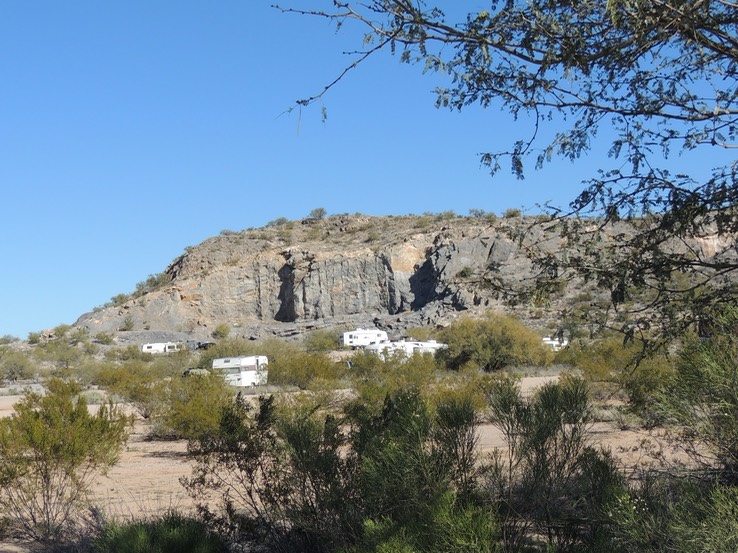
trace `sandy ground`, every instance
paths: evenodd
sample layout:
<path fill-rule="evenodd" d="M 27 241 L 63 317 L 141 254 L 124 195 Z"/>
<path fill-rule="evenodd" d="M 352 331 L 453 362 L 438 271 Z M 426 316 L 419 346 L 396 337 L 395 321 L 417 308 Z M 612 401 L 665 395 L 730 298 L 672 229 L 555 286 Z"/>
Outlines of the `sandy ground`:
<path fill-rule="evenodd" d="M 103 506 L 108 516 L 125 520 L 136 516 L 157 514 L 173 508 L 185 512 L 194 505 L 180 483 L 180 477 L 191 475 L 191 463 L 186 456 L 186 443 L 182 441 L 151 441 L 146 439 L 146 425 L 137 423 L 118 464 L 109 470 L 107 475 L 98 477 L 93 487 L 93 503 Z M 654 439 L 645 432 L 620 430 L 610 423 L 596 423 L 592 429 L 595 442 L 607 445 L 626 466 L 642 462 L 645 451 L 643 440 Z M 481 456 L 504 444 L 501 433 L 490 425 L 481 425 L 478 445 Z M 528 393 L 544 383 L 557 378 L 550 376 L 524 378 L 522 382 L 523 391 Z M 13 404 L 22 396 L 0 396 L 0 417 L 9 416 L 13 411 Z M 0 542 L 0 553 L 24 553 L 30 550 L 21 545 Z"/>

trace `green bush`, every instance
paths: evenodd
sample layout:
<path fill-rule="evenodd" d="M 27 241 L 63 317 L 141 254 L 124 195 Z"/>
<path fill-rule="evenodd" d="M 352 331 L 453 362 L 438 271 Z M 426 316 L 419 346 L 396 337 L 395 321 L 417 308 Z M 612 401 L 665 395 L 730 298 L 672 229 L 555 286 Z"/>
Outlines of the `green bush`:
<path fill-rule="evenodd" d="M 39 541 L 56 540 L 65 537 L 67 530 L 76 523 L 83 512 L 90 487 L 96 476 L 117 462 L 119 453 L 126 441 L 130 419 L 111 404 L 101 406 L 96 415 L 91 415 L 77 385 L 59 380 L 49 380 L 46 385 L 47 394 L 28 393 L 15 406 L 15 414 L 0 421 L 0 510 L 15 522 L 26 536 Z"/>
<path fill-rule="evenodd" d="M 447 344 L 447 349 L 439 350 L 438 357 L 449 369 L 458 370 L 470 365 L 488 372 L 495 371 L 511 366 L 529 365 L 544 366 L 550 364 L 553 358 L 552 352 L 544 346 L 540 336 L 512 317 L 496 314 L 489 314 L 486 318 L 477 320 L 468 318 L 455 321 L 439 333 L 439 340 Z"/>
<path fill-rule="evenodd" d="M 225 553 L 229 551 L 227 541 L 210 530 L 203 522 L 187 517 L 175 512 L 170 512 L 152 520 L 136 521 L 125 524 L 107 523 L 99 535 L 93 542 L 93 553 L 179 553 L 186 552 L 209 553 Z"/>
<path fill-rule="evenodd" d="M 520 209 L 516 208 L 509 208 L 503 212 L 503 218 L 518 218 L 522 216 L 522 212 Z"/>
<path fill-rule="evenodd" d="M 345 551 L 349 552 L 396 551 L 399 544 L 409 551 L 495 551 L 499 539 L 494 514 L 484 506 L 470 503 L 476 466 L 473 450 L 477 416 L 469 404 L 450 402 L 437 411 L 429 407 L 415 388 L 394 393 L 377 406 L 361 399 L 347 405 L 342 413 L 326 410 L 319 404 L 302 404 L 292 409 L 277 409 L 273 397 L 260 397 L 258 407 L 241 400 L 227 406 L 222 413 L 218 432 L 189 446 L 197 461 L 192 478 L 184 480 L 185 488 L 200 501 L 199 509 L 220 528 L 229 528 L 248 548 L 248 543 L 273 551 Z M 214 510 L 214 494 L 224 500 L 224 510 Z"/>
<path fill-rule="evenodd" d="M 10 382 L 30 378 L 34 372 L 34 367 L 30 358 L 24 353 L 0 347 L 0 380 L 4 380 Z"/>
<path fill-rule="evenodd" d="M 339 331 L 333 329 L 327 330 L 314 330 L 307 335 L 303 341 L 303 343 L 305 350 L 312 353 L 317 352 L 326 352 L 339 349 Z"/>
<path fill-rule="evenodd" d="M 516 550 L 528 541 L 543 542 L 548 551 L 613 551 L 604 545 L 610 540 L 610 508 L 615 499 L 625 493 L 625 482 L 609 453 L 594 449 L 590 443 L 590 426 L 592 415 L 584 380 L 568 377 L 559 382 L 544 385 L 530 398 L 524 398 L 516 382 L 508 377 L 490 381 L 488 396 L 490 421 L 502 432 L 506 446 L 493 457 L 488 471 L 490 500 L 499 506 L 506 546 L 511 550 Z"/>
<path fill-rule="evenodd" d="M 657 407 L 660 415 L 668 422 L 676 425 L 676 433 L 681 444 L 701 465 L 706 464 L 711 467 L 716 461 L 719 468 L 734 482 L 738 482 L 738 337 L 735 330 L 738 326 L 738 308 L 732 307 L 715 317 L 712 327 L 712 335 L 705 339 L 694 338 L 686 342 L 679 355 L 675 371 L 659 396 Z"/>
<path fill-rule="evenodd" d="M 230 333 L 230 325 L 222 323 L 216 326 L 212 333 L 212 337 L 216 339 L 224 339 L 228 337 Z"/>
<path fill-rule="evenodd" d="M 192 440 L 211 435 L 218 428 L 221 409 L 232 401 L 234 392 L 219 375 L 210 374 L 175 378 L 168 381 L 167 398 L 167 404 L 154 422 L 153 434 L 163 436 L 171 436 L 183 439 Z"/>

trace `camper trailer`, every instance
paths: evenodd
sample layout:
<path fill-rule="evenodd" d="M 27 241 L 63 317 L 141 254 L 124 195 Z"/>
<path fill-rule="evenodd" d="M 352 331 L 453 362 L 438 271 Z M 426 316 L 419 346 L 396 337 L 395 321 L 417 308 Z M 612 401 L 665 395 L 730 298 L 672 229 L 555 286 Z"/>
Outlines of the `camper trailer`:
<path fill-rule="evenodd" d="M 179 342 L 165 342 L 161 343 L 146 343 L 141 346 L 141 351 L 145 353 L 150 353 L 154 354 L 163 353 L 172 353 L 184 349 L 184 345 Z"/>
<path fill-rule="evenodd" d="M 416 353 L 420 354 L 427 353 L 435 354 L 438 350 L 447 348 L 446 344 L 440 343 L 434 340 L 426 341 L 408 341 L 403 340 L 394 342 L 386 341 L 366 346 L 365 350 L 376 354 L 385 359 L 389 356 L 400 352 L 409 357 Z"/>
<path fill-rule="evenodd" d="M 226 383 L 238 387 L 246 387 L 266 384 L 268 375 L 268 357 L 261 355 L 254 356 L 240 356 L 224 358 L 217 358 L 213 360 L 212 365 L 213 373 L 222 375 Z"/>
<path fill-rule="evenodd" d="M 373 329 L 362 329 L 361 328 L 351 331 L 340 334 L 340 346 L 349 346 L 353 348 L 362 347 L 382 342 L 388 340 L 388 334 L 384 331 Z"/>
<path fill-rule="evenodd" d="M 570 343 L 564 337 L 546 336 L 542 340 L 544 345 L 548 346 L 555 351 L 559 351 L 565 347 Z"/>

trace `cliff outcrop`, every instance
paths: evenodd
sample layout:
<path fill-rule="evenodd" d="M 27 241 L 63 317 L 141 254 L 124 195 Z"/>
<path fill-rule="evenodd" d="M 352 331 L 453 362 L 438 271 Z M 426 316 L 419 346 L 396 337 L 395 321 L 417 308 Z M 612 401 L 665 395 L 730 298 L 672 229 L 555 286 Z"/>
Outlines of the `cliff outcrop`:
<path fill-rule="evenodd" d="M 533 279 L 533 268 L 516 237 L 522 232 L 543 232 L 523 218 L 491 220 L 483 217 L 453 217 L 441 215 L 384 217 L 342 216 L 287 222 L 258 229 L 222 233 L 190 248 L 168 266 L 154 288 L 139 290 L 122 300 L 84 315 L 75 324 L 93 333 L 124 330 L 138 342 L 146 341 L 146 333 L 173 334 L 199 339 L 208 338 L 219 325 L 228 325 L 231 335 L 257 339 L 269 336 L 297 337 L 312 329 L 366 326 L 379 326 L 399 338 L 408 327 L 445 325 L 460 315 L 476 315 L 492 309 L 512 311 L 532 325 L 549 332 L 556 330 L 566 313 L 595 300 L 597 292 L 578 283 L 556 281 L 543 296 L 512 300 L 505 292 L 505 286 Z M 553 250 L 562 247 L 557 236 L 538 236 L 528 240 Z"/>

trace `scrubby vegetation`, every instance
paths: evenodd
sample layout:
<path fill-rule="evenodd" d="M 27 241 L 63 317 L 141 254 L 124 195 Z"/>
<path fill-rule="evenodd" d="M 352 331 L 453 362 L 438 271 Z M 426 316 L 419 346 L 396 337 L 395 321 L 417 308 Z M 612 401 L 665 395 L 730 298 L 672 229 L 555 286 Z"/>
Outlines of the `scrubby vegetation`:
<path fill-rule="evenodd" d="M 0 420 L 0 528 L 32 537 L 51 551 L 68 541 L 90 551 L 188 551 L 197 542 L 203 551 L 223 551 L 235 545 L 256 550 L 360 553 L 372 551 L 452 552 L 531 551 L 735 551 L 735 511 L 738 507 L 738 425 L 738 343 L 733 331 L 738 325 L 738 309 L 728 309 L 712 320 L 710 337 L 685 336 L 668 354 L 647 352 L 638 344 L 606 335 L 578 339 L 556 354 L 515 318 L 494 314 L 482 319 L 460 319 L 444 329 L 413 328 L 414 337 L 443 341 L 449 347 L 438 354 L 381 356 L 361 351 L 337 351 L 337 332 L 314 331 L 301 342 L 250 341 L 224 336 L 209 350 L 154 356 L 132 346 L 117 348 L 68 327 L 26 351 L 0 345 L 0 369 L 8 384 L 32 375 L 44 384 L 46 395 L 28 392 L 12 417 Z M 199 506 L 198 513 L 174 511 L 160 518 L 120 521 L 100 515 L 95 524 L 83 523 L 90 477 L 114 463 L 127 434 L 127 419 L 111 404 L 90 415 L 82 391 L 87 386 L 132 409 L 152 438 L 185 438 L 194 470 L 182 483 Z M 601 414 L 614 412 L 634 425 L 657 429 L 678 457 L 653 456 L 648 463 L 620 466 L 617 453 L 595 442 L 592 426 Z M 258 396 L 240 394 L 208 370 L 214 358 L 258 354 L 269 357 L 269 386 Z M 481 455 L 477 444 L 479 424 L 496 426 L 505 444 L 490 456 Z M 558 379 L 525 396 L 518 385 L 520 373 L 550 374 L 553 362 Z M 183 376 L 184 367 L 200 369 Z"/>

